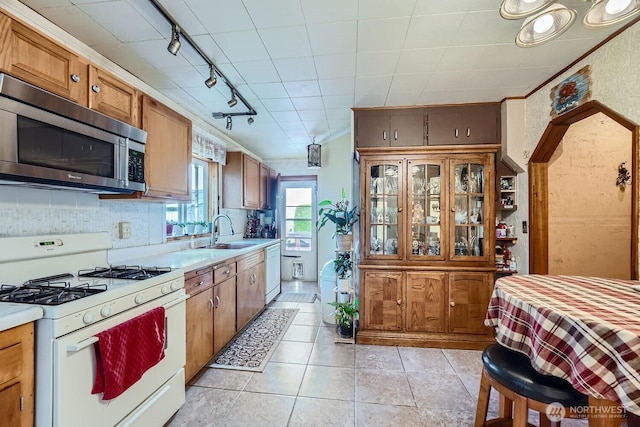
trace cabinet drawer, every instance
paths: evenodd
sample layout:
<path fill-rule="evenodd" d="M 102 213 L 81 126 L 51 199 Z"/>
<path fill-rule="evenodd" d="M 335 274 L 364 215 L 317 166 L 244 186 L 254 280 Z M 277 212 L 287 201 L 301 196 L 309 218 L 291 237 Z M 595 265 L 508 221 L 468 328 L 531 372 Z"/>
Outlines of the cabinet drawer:
<path fill-rule="evenodd" d="M 5 383 L 13 379 L 20 377 L 22 373 L 22 362 L 23 352 L 22 343 L 20 342 L 0 350 L 0 360 L 2 360 L 2 368 L 0 371 L 0 385 Z"/>
<path fill-rule="evenodd" d="M 190 278 L 185 278 L 185 292 L 192 296 L 212 287 L 213 285 L 213 273 L 209 266 L 209 271 L 203 274 L 197 275 Z"/>
<path fill-rule="evenodd" d="M 264 250 L 259 251 L 251 254 L 237 261 L 237 271 L 240 272 L 248 269 L 260 263 L 264 262 Z"/>
<path fill-rule="evenodd" d="M 236 276 L 236 265 L 235 261 L 230 263 L 227 263 L 214 266 L 213 269 L 214 279 L 214 283 L 217 284 L 221 283 L 230 278 Z"/>

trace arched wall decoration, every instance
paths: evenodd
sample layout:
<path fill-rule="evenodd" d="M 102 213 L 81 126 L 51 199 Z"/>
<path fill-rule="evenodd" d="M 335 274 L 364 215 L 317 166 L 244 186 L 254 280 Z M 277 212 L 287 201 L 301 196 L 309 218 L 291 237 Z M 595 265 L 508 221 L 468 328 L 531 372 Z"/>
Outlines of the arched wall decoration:
<path fill-rule="evenodd" d="M 529 185 L 529 214 L 530 232 L 529 247 L 530 255 L 529 270 L 530 274 L 548 274 L 549 264 L 548 259 L 549 249 L 548 198 L 548 163 L 569 128 L 572 124 L 598 113 L 604 114 L 632 132 L 631 141 L 632 164 L 629 165 L 633 175 L 631 181 L 632 200 L 631 225 L 632 232 L 630 253 L 631 259 L 631 267 L 630 278 L 638 280 L 638 206 L 640 186 L 638 184 L 639 173 L 638 166 L 640 139 L 640 129 L 638 125 L 597 101 L 589 101 L 558 117 L 549 122 L 528 163 Z"/>

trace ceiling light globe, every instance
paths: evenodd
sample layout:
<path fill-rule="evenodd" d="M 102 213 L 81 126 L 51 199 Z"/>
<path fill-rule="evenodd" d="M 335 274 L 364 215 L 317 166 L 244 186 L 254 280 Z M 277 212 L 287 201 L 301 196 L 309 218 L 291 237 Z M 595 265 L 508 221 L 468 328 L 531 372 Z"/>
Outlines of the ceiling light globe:
<path fill-rule="evenodd" d="M 606 2 L 605 9 L 606 13 L 610 15 L 615 15 L 620 13 L 629 7 L 632 1 L 633 0 L 610 0 Z"/>
<path fill-rule="evenodd" d="M 540 34 L 544 34 L 553 28 L 554 24 L 554 20 L 553 16 L 549 15 L 543 15 L 534 20 L 533 27 L 535 33 Z"/>

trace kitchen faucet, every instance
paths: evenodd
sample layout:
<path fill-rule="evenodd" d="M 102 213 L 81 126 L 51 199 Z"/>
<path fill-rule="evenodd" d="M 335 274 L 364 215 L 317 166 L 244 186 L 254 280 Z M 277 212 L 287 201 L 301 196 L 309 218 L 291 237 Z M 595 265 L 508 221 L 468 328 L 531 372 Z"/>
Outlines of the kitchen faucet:
<path fill-rule="evenodd" d="M 216 221 L 220 218 L 226 218 L 230 224 L 231 234 L 235 234 L 231 218 L 228 215 L 224 214 L 217 214 L 212 220 L 212 229 L 210 246 L 214 246 L 216 243 L 218 239 L 219 235 L 215 228 L 216 224 Z"/>

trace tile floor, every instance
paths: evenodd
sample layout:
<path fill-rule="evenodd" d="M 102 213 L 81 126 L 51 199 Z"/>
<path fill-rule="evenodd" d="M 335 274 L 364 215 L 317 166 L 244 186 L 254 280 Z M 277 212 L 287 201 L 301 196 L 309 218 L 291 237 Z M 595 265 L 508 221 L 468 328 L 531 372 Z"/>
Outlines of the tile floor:
<path fill-rule="evenodd" d="M 473 425 L 481 369 L 480 352 L 476 351 L 338 344 L 333 342 L 333 327 L 322 323 L 322 302 L 310 303 L 274 302 L 273 307 L 296 308 L 300 310 L 263 373 L 207 368 L 187 387 L 185 404 L 169 423 L 169 427 L 198 426 L 402 426 L 453 427 Z M 283 292 L 314 292 L 316 287 L 297 283 L 287 287 Z M 562 423 L 564 427 L 587 426 L 586 420 L 569 420 Z M 497 400 L 493 395 L 489 415 L 495 418 L 497 411 Z M 537 417 L 532 414 L 530 421 L 537 425 Z"/>

